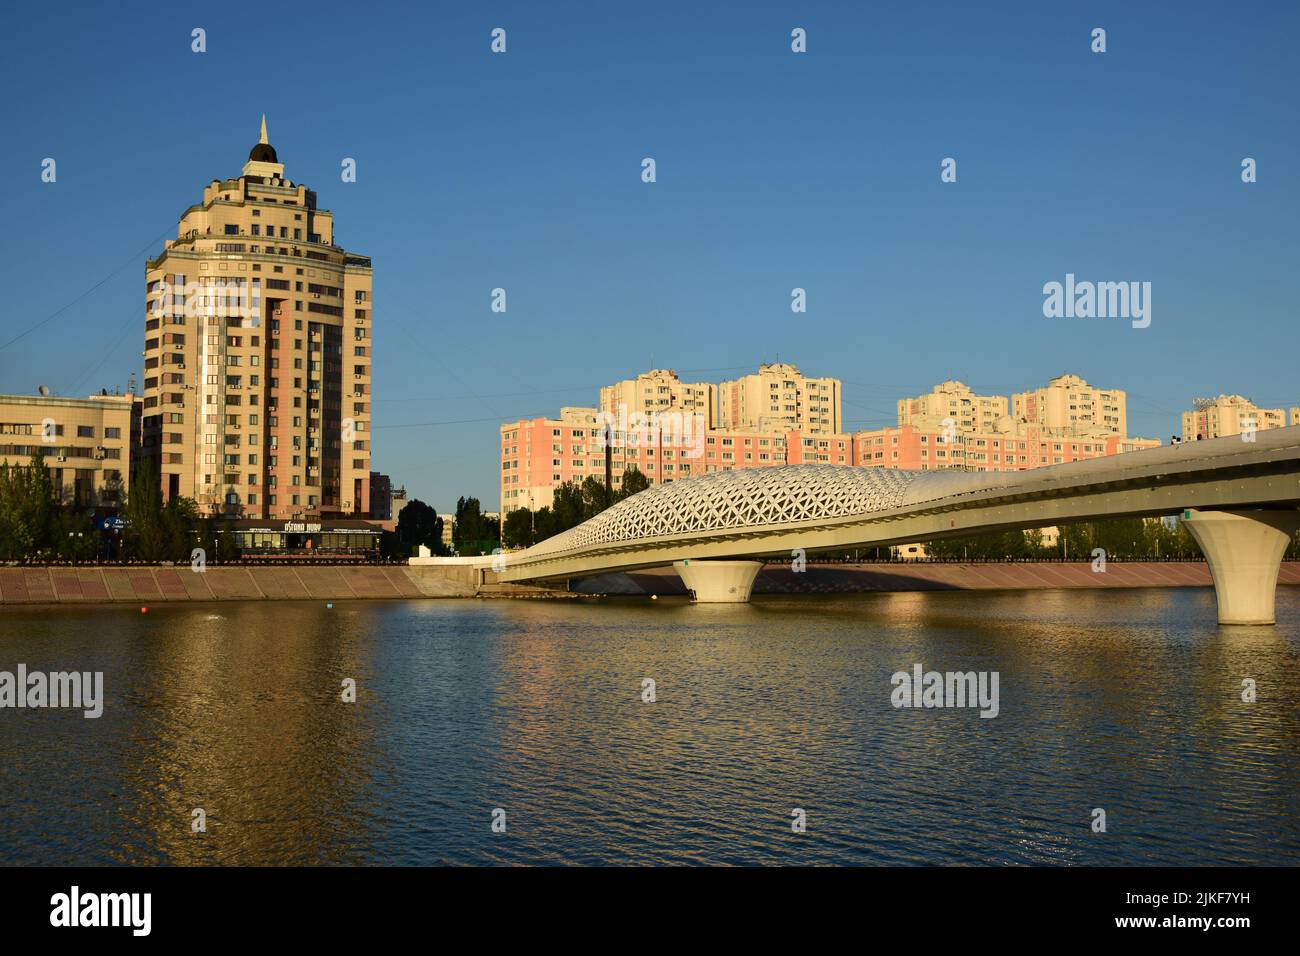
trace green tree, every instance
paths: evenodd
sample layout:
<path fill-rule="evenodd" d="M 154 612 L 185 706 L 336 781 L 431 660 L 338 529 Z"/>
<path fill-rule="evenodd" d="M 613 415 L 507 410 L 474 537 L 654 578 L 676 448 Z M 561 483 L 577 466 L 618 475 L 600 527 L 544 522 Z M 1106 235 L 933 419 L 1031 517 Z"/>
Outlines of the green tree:
<path fill-rule="evenodd" d="M 987 560 L 1018 559 L 1033 556 L 1031 542 L 1023 531 L 1013 530 L 993 531 L 926 542 L 926 552 L 930 557 L 952 559 Z"/>
<path fill-rule="evenodd" d="M 55 554 L 61 559 L 75 561 L 91 561 L 97 556 L 99 548 L 99 533 L 92 520 L 84 515 L 65 510 L 55 514 L 52 523 L 52 543 Z"/>
<path fill-rule="evenodd" d="M 546 540 L 559 532 L 553 511 L 547 507 L 543 507 L 533 514 L 533 532 L 531 544 Z"/>
<path fill-rule="evenodd" d="M 580 487 L 582 498 L 583 520 L 587 520 L 600 513 L 612 504 L 612 497 L 603 479 L 588 474 L 584 479 Z"/>
<path fill-rule="evenodd" d="M 476 555 L 489 553 L 500 545 L 500 536 L 495 520 L 485 518 L 482 513 L 479 499 L 472 497 L 460 497 L 457 503 L 456 522 L 453 528 L 453 539 L 457 552 L 462 555 Z"/>
<path fill-rule="evenodd" d="M 396 527 L 396 534 L 399 545 L 406 555 L 413 555 L 420 544 L 428 547 L 432 553 L 437 554 L 443 552 L 442 539 L 443 522 L 433 507 L 418 499 L 412 499 L 400 510 Z"/>
<path fill-rule="evenodd" d="M 554 515 L 554 533 L 559 533 L 574 527 L 586 520 L 586 510 L 581 486 L 573 482 L 565 482 L 554 489 L 553 494 L 552 511 Z"/>
<path fill-rule="evenodd" d="M 169 500 L 162 510 L 160 518 L 160 530 L 162 542 L 162 560 L 189 563 L 195 543 L 194 529 L 198 516 L 197 504 L 191 498 L 178 496 Z"/>
<path fill-rule="evenodd" d="M 233 523 L 227 520 L 216 532 L 216 550 L 215 555 L 218 562 L 223 563 L 229 563 L 239 560 L 240 553 Z"/>
<path fill-rule="evenodd" d="M 18 560 L 36 556 L 43 552 L 50 552 L 54 533 L 54 522 L 57 511 L 53 481 L 41 455 L 38 451 L 27 465 L 0 466 L 0 555 L 9 560 Z"/>
<path fill-rule="evenodd" d="M 1087 523 L 1074 523 L 1059 526 L 1058 549 L 1060 556 L 1075 560 L 1083 560 L 1090 557 L 1093 546 L 1093 538 L 1091 525 Z"/>
<path fill-rule="evenodd" d="M 620 501 L 649 488 L 649 482 L 645 475 L 641 473 L 636 466 L 630 466 L 624 471 L 620 485 L 616 495 L 616 500 Z"/>
<path fill-rule="evenodd" d="M 1199 558 L 1203 557 L 1202 551 L 1188 530 L 1182 519 L 1177 521 L 1173 545 L 1174 557 L 1183 558 Z"/>
<path fill-rule="evenodd" d="M 123 515 L 126 525 L 123 534 L 124 549 L 128 557 L 137 560 L 154 562 L 162 559 L 165 549 L 165 543 L 161 520 L 162 510 L 158 465 L 155 461 L 146 460 L 141 463 L 130 489 Z"/>
<path fill-rule="evenodd" d="M 206 560 L 215 562 L 217 560 L 218 540 L 215 522 L 209 514 L 199 518 L 196 528 L 196 535 L 195 546 L 203 550 Z"/>
<path fill-rule="evenodd" d="M 1146 556 L 1144 527 L 1143 520 L 1139 518 L 1126 518 L 1122 519 L 1111 519 L 1095 522 L 1093 528 L 1093 548 L 1103 548 L 1108 558 L 1138 558 Z"/>
<path fill-rule="evenodd" d="M 534 543 L 533 536 L 533 514 L 529 509 L 521 508 L 507 512 L 504 519 L 502 533 L 503 546 L 509 548 L 527 547 Z"/>

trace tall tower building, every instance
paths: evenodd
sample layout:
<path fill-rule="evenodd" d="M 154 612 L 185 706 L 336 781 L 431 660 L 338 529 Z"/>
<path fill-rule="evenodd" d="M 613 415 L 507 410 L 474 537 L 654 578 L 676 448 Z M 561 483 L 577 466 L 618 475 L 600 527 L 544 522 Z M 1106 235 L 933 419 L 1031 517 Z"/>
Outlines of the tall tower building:
<path fill-rule="evenodd" d="M 176 240 L 169 240 L 160 256 L 147 262 L 142 457 L 158 464 L 164 501 L 177 496 L 193 497 L 201 513 L 261 518 L 367 515 L 371 458 L 372 267 L 369 257 L 352 254 L 335 244 L 332 213 L 317 207 L 316 192 L 287 180 L 262 118 L 261 134 L 238 178 L 215 179 L 204 188 L 202 201 L 183 212 Z"/>

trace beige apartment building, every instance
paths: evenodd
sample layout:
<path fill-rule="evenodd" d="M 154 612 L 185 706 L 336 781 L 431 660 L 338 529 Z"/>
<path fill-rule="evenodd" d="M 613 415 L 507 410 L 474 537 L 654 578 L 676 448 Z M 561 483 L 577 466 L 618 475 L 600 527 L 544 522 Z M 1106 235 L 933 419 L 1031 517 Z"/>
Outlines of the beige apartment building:
<path fill-rule="evenodd" d="M 142 458 L 158 463 L 164 500 L 178 495 L 194 498 L 201 512 L 261 518 L 365 516 L 369 511 L 371 448 L 372 269 L 369 257 L 352 254 L 334 243 L 333 214 L 317 207 L 317 193 L 284 177 L 285 168 L 267 139 L 265 117 L 261 135 L 239 177 L 211 180 L 199 202 L 182 213 L 176 239 L 168 241 L 160 257 L 147 261 Z"/>
<path fill-rule="evenodd" d="M 42 455 L 61 503 L 77 507 L 122 507 L 129 491 L 133 434 L 132 415 L 137 406 L 133 395 L 98 395 L 83 399 L 46 396 L 0 395 L 0 464 L 27 465 L 38 452 Z"/>
<path fill-rule="evenodd" d="M 599 409 L 615 416 L 637 413 L 644 415 L 669 412 L 703 415 L 706 428 L 714 425 L 717 387 L 711 383 L 682 383 L 674 370 L 656 369 L 602 388 L 599 395 Z"/>
<path fill-rule="evenodd" d="M 1005 396 L 977 395 L 961 381 L 948 381 L 938 385 L 926 395 L 898 400 L 898 426 L 913 425 L 918 431 L 941 432 L 947 427 L 947 420 L 951 420 L 956 431 L 964 434 L 993 433 L 1005 427 L 1008 414 L 1008 400 Z"/>
<path fill-rule="evenodd" d="M 1245 397 L 1238 395 L 1220 395 L 1216 398 L 1195 399 L 1193 410 L 1182 412 L 1182 436 L 1184 441 L 1191 441 L 1237 435 L 1252 428 L 1256 431 L 1286 426 L 1286 415 L 1283 409 L 1260 409 Z M 1295 423 L 1295 408 L 1291 419 Z"/>
<path fill-rule="evenodd" d="M 1016 426 L 1036 425 L 1048 436 L 1068 438 L 1092 438 L 1127 435 L 1126 393 L 1122 390 L 1095 388 L 1078 375 L 1066 374 L 1049 380 L 1047 386 L 1011 395 L 1011 414 Z"/>
<path fill-rule="evenodd" d="M 722 383 L 718 388 L 719 402 L 718 427 L 725 429 L 777 432 L 797 430 L 809 435 L 835 435 L 842 431 L 842 385 L 837 378 L 806 378 L 795 365 L 785 363 L 762 364 L 757 373 Z"/>

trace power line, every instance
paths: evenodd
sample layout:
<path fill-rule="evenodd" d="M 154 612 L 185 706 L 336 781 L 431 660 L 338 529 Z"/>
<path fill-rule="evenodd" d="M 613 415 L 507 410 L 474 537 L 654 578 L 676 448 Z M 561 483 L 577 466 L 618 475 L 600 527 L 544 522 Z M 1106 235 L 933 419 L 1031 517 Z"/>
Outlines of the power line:
<path fill-rule="evenodd" d="M 372 430 L 407 428 L 436 427 L 441 426 L 467 424 L 476 424 L 488 422 L 502 423 L 499 415 L 489 418 L 444 421 L 438 422 L 404 423 L 372 426 Z"/>
<path fill-rule="evenodd" d="M 80 390 L 83 382 L 93 377 L 121 345 L 134 326 L 138 317 L 133 315 L 127 320 L 121 333 L 109 348 L 104 351 L 98 360 L 75 380 L 70 392 L 74 394 Z"/>
<path fill-rule="evenodd" d="M 555 394 L 565 392 L 605 388 L 611 383 L 607 382 L 602 384 L 579 384 L 543 389 L 502 393 L 488 393 L 476 395 L 432 396 L 421 396 L 405 398 L 375 399 L 375 404 L 425 402 L 426 401 L 449 401 L 509 397 L 527 397 L 535 395 Z M 725 367 L 690 369 L 682 369 L 678 375 L 692 375 L 705 372 L 736 371 L 753 368 L 753 364 Z"/>
<path fill-rule="evenodd" d="M 98 282 L 59 309 L 9 340 L 0 345 L 0 350 L 6 349 L 56 318 L 97 290 L 128 266 L 132 264 L 142 255 L 146 253 L 170 233 L 172 229 L 168 229 L 153 239 L 139 252 L 123 263 Z"/>

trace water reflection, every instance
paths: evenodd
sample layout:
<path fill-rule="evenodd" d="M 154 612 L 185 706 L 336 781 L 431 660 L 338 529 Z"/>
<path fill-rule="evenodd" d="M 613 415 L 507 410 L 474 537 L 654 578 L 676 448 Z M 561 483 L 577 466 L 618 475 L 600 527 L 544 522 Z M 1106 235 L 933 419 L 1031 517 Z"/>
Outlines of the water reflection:
<path fill-rule="evenodd" d="M 1283 588 L 1277 628 L 1218 627 L 1209 590 L 950 592 L 766 599 L 747 606 L 692 606 L 678 599 L 597 603 L 493 602 L 258 603 L 133 609 L 0 612 L 0 668 L 104 670 L 107 699 L 104 717 L 91 722 L 72 712 L 0 711 L 0 861 L 8 863 L 1005 863 L 1300 863 L 1297 636 L 1300 591 Z M 897 710 L 889 705 L 890 675 L 918 663 L 927 669 L 1000 672 L 1000 715 L 988 721 L 972 710 Z M 790 833 L 790 812 L 807 810 L 808 833 Z M 1107 834 L 1088 828 L 1094 806 L 1107 810 Z M 191 833 L 191 809 L 206 809 L 208 832 Z M 357 703 L 339 700 L 344 677 L 358 682 Z M 507 810 L 507 833 L 491 832 L 491 812 Z M 1242 702 L 1242 678 L 1257 681 L 1258 701 Z M 640 699 L 645 677 L 656 680 L 657 702 Z"/>

